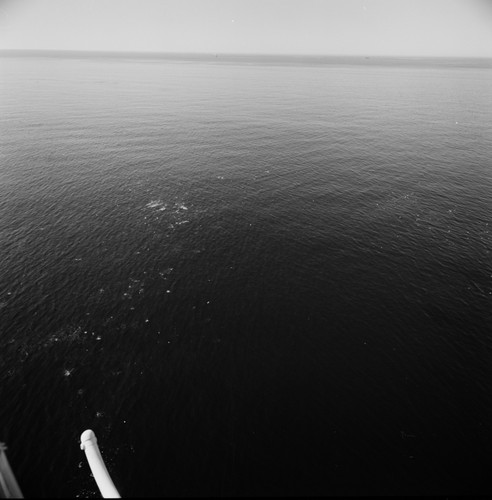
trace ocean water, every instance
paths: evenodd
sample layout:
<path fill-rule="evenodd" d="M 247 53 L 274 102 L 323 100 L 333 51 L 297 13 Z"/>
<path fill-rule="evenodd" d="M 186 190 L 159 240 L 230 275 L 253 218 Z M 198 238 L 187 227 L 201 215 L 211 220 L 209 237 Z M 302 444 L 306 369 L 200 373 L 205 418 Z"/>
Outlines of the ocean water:
<path fill-rule="evenodd" d="M 470 494 L 492 493 L 492 426 L 492 66 L 490 62 L 401 60 L 212 58 L 52 57 L 0 57 L 0 439 L 9 445 L 8 456 L 25 496 L 100 496 L 78 442 L 83 429 L 93 428 L 113 480 L 123 496 Z"/>

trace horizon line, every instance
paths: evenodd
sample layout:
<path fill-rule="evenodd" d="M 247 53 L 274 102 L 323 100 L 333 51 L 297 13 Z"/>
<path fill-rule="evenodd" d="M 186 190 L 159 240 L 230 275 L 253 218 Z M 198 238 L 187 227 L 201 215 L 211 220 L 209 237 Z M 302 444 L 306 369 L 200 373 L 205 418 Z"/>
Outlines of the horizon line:
<path fill-rule="evenodd" d="M 63 49 L 31 48 L 0 48 L 0 54 L 18 53 L 41 54 L 85 54 L 99 56 L 123 56 L 127 55 L 142 56 L 200 56 L 204 57 L 208 56 L 213 58 L 234 56 L 238 57 L 291 58 L 295 57 L 304 58 L 362 58 L 367 60 L 372 58 L 379 59 L 385 58 L 404 59 L 459 59 L 492 60 L 492 56 L 452 55 L 434 55 L 430 54 L 424 55 L 384 54 L 374 54 L 360 53 L 356 54 L 314 53 L 275 53 L 239 52 L 213 52 L 209 51 L 205 52 L 191 51 L 148 51 L 126 50 L 105 50 Z"/>

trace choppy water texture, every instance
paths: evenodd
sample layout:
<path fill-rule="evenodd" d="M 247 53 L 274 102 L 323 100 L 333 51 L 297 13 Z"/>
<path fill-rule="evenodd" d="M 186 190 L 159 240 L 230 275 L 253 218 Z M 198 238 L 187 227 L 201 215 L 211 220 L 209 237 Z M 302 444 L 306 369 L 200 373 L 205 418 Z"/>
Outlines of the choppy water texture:
<path fill-rule="evenodd" d="M 9 457 L 25 496 L 98 496 L 98 492 L 77 441 L 85 428 L 94 429 L 110 471 L 122 495 L 478 494 L 491 493 L 492 447 L 492 68 L 488 65 L 376 63 L 282 61 L 173 59 L 6 57 L 0 59 L 0 438 L 9 444 Z"/>

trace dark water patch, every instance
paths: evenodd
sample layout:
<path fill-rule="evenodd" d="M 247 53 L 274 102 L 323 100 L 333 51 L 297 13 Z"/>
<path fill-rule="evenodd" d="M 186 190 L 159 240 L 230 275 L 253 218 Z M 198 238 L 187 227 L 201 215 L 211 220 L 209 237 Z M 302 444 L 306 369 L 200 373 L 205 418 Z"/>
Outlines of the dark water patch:
<path fill-rule="evenodd" d="M 2 352 L 0 421 L 11 461 L 25 495 L 98 496 L 77 439 L 85 428 L 94 429 L 110 472 L 123 496 L 446 494 L 483 494 L 488 484 L 490 430 L 490 337 L 492 284 L 490 254 L 490 80 L 488 69 L 381 65 L 295 66 L 289 65 L 145 63 L 125 60 L 7 59 L 2 62 L 3 121 L 0 199 L 0 344 Z"/>

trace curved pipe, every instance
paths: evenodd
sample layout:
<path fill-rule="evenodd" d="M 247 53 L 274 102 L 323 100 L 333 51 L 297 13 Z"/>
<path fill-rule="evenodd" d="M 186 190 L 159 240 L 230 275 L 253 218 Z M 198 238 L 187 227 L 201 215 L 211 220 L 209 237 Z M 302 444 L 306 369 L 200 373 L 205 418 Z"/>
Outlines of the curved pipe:
<path fill-rule="evenodd" d="M 97 443 L 97 439 L 94 432 L 89 429 L 83 432 L 80 438 L 81 442 L 80 446 L 81 450 L 85 451 L 86 457 L 95 480 L 101 493 L 104 498 L 121 498 L 108 472 L 101 455 Z"/>

